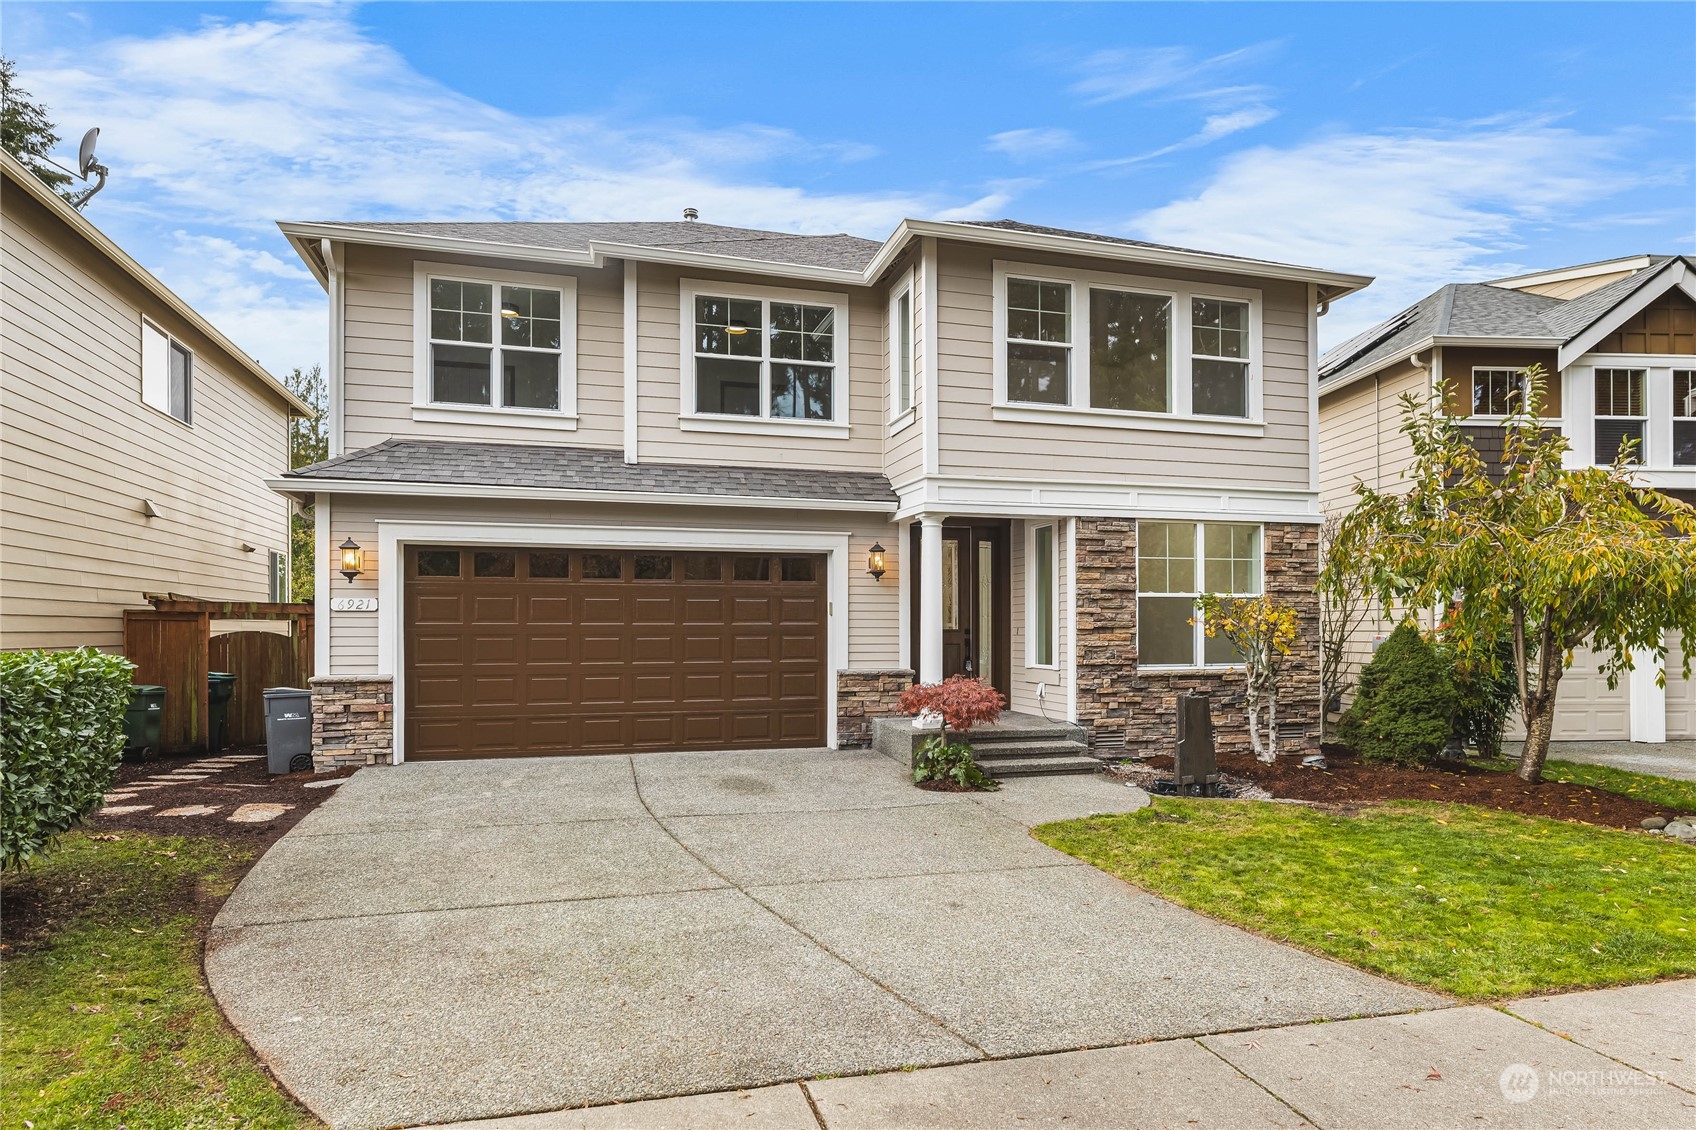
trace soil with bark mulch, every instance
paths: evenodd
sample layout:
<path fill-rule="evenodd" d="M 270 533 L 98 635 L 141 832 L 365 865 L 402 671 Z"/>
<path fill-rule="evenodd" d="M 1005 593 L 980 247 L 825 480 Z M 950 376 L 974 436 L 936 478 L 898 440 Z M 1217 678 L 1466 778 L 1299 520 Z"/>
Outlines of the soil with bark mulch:
<path fill-rule="evenodd" d="M 1364 762 L 1345 747 L 1325 746 L 1326 769 L 1303 768 L 1300 757 L 1280 757 L 1269 765 L 1248 754 L 1222 754 L 1217 758 L 1220 772 L 1255 783 L 1277 799 L 1304 801 L 1328 807 L 1356 808 L 1388 800 L 1420 800 L 1467 804 L 1612 828 L 1637 830 L 1645 817 L 1673 817 L 1679 810 L 1577 784 L 1546 781 L 1535 785 L 1522 782 L 1512 773 L 1461 762 L 1443 762 L 1429 768 L 1408 768 Z M 1153 756 L 1134 763 L 1171 776 L 1173 760 L 1169 755 Z"/>

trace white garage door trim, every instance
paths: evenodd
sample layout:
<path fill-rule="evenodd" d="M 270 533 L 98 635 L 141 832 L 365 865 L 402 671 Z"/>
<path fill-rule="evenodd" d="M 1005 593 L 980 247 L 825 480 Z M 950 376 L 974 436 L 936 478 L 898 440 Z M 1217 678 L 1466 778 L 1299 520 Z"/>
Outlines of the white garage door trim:
<path fill-rule="evenodd" d="M 704 528 L 694 527 L 622 527 L 597 524 L 500 524 L 378 520 L 378 670 L 393 678 L 393 743 L 395 764 L 404 762 L 404 612 L 402 594 L 404 547 L 409 544 L 435 544 L 739 551 L 788 551 L 823 554 L 828 557 L 828 664 L 826 684 L 826 729 L 828 745 L 836 747 L 836 689 L 838 673 L 847 668 L 849 620 L 848 582 L 850 533 L 838 531 Z"/>

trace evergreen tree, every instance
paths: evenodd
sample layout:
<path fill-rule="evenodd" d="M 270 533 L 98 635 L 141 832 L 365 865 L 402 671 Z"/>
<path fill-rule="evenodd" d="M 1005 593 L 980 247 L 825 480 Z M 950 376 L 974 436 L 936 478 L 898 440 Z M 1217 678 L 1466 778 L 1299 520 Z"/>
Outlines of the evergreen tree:
<path fill-rule="evenodd" d="M 10 60 L 0 56 L 0 147 L 18 160 L 48 186 L 64 196 L 63 188 L 72 183 L 72 177 L 47 161 L 47 153 L 61 140 L 44 106 L 32 101 L 29 93 L 16 85 L 15 64 Z"/>
<path fill-rule="evenodd" d="M 1355 701 L 1340 723 L 1339 734 L 1364 760 L 1407 765 L 1425 765 L 1438 758 L 1449 741 L 1457 703 L 1448 665 L 1411 621 L 1404 621 L 1378 649 L 1372 660 L 1361 670 Z"/>

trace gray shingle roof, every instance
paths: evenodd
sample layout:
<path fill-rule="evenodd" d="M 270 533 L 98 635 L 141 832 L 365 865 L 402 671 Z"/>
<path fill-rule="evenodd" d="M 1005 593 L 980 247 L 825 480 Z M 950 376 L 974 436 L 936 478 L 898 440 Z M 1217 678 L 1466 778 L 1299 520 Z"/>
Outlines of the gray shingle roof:
<path fill-rule="evenodd" d="M 797 503 L 861 502 L 896 503 L 897 496 L 881 473 L 665 463 L 625 464 L 621 451 L 564 446 L 451 441 L 390 439 L 379 444 L 288 472 L 285 477 L 302 480 L 349 480 L 365 482 L 425 483 L 571 490 L 698 495 L 705 497 L 793 499 Z"/>
<path fill-rule="evenodd" d="M 1026 223 L 1010 219 L 983 221 L 942 221 L 966 226 L 1056 236 L 1105 243 L 1229 259 L 1251 264 L 1302 269 L 1298 265 L 1215 252 L 1167 245 L 1108 235 Z"/>
<path fill-rule="evenodd" d="M 1562 300 L 1488 283 L 1446 285 L 1401 313 L 1327 351 L 1318 363 L 1321 382 L 1328 383 L 1367 370 L 1431 337 L 1536 338 L 1571 340 L 1635 291 L 1654 279 L 1673 257 L 1655 256 L 1648 268 L 1574 299 Z"/>
<path fill-rule="evenodd" d="M 346 226 L 375 231 L 421 235 L 559 250 L 588 250 L 592 241 L 677 250 L 689 250 L 794 265 L 862 270 L 882 246 L 879 242 L 845 234 L 807 235 L 723 226 L 696 222 L 345 222 Z"/>

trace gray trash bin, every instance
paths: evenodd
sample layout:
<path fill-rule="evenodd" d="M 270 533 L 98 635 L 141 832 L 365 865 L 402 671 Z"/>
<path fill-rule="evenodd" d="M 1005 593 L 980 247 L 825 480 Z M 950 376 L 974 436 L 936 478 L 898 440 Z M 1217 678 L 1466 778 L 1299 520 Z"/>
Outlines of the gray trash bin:
<path fill-rule="evenodd" d="M 312 745 L 311 690 L 279 687 L 264 690 L 265 722 L 269 773 L 276 774 L 304 771 L 312 767 L 311 753 Z"/>

